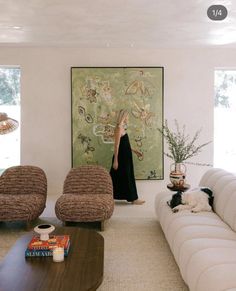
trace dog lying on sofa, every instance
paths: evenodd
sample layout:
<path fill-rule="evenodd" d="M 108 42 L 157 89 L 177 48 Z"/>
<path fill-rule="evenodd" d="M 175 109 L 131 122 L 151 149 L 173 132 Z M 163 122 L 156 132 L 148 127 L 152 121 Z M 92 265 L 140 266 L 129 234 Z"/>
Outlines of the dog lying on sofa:
<path fill-rule="evenodd" d="M 154 201 L 156 215 L 165 236 L 179 268 L 182 278 L 188 286 L 190 291 L 231 291 L 236 290 L 236 275 L 235 277 L 236 264 L 236 175 L 219 168 L 209 168 L 201 177 L 199 183 L 199 187 L 208 187 L 213 191 L 214 200 L 213 211 L 207 212 L 192 213 L 189 211 L 180 211 L 177 213 L 173 213 L 167 203 L 175 192 L 171 192 L 166 190 L 157 194 Z"/>
<path fill-rule="evenodd" d="M 190 190 L 192 191 L 185 192 L 179 191 L 173 195 L 171 200 L 166 203 L 171 207 L 173 212 L 175 213 L 182 210 L 191 210 L 191 212 L 195 213 L 203 211 L 210 211 L 212 210 L 213 202 L 213 194 L 211 190 L 209 188 L 205 187 L 201 187 L 201 188 Z"/>

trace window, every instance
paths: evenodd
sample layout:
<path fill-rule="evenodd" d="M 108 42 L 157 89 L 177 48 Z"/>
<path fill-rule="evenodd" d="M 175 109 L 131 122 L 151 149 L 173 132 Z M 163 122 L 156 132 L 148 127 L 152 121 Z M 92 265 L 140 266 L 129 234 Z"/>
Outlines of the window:
<path fill-rule="evenodd" d="M 215 70 L 215 97 L 214 120 L 214 167 L 222 168 L 231 172 L 236 172 L 236 136 L 235 132 L 236 116 L 236 70 Z"/>
<path fill-rule="evenodd" d="M 0 66 L 0 112 L 4 112 L 10 117 L 17 120 L 19 123 L 19 127 L 14 131 L 4 135 L 0 135 L 0 173 L 5 169 L 11 166 L 20 164 L 20 67 L 6 67 Z"/>

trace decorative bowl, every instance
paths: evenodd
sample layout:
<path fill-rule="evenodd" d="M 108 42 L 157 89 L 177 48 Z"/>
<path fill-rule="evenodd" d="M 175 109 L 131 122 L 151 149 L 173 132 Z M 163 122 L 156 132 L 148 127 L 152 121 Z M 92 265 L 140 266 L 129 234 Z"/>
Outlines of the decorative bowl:
<path fill-rule="evenodd" d="M 49 234 L 55 230 L 55 227 L 53 225 L 49 224 L 43 224 L 36 226 L 34 229 L 34 231 L 40 235 L 40 240 L 45 241 L 49 239 Z"/>

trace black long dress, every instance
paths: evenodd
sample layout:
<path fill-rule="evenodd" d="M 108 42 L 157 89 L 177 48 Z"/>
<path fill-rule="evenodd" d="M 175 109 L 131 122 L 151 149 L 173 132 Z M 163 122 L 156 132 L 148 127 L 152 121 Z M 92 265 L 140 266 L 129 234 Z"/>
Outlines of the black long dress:
<path fill-rule="evenodd" d="M 118 169 L 116 170 L 113 168 L 114 154 L 112 160 L 112 164 L 110 172 L 111 178 L 112 178 L 113 186 L 114 199 L 123 200 L 127 200 L 129 203 L 137 199 L 138 199 L 137 190 L 135 181 L 133 163 L 132 152 L 127 132 L 125 135 L 121 136 L 120 141 L 118 153 Z"/>

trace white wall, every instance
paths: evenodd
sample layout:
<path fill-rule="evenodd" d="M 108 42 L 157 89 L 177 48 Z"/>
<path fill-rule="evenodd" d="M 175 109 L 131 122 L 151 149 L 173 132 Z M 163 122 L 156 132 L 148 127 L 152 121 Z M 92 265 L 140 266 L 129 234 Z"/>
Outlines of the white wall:
<path fill-rule="evenodd" d="M 182 124 L 186 124 L 188 133 L 192 134 L 201 127 L 203 128 L 200 138 L 199 144 L 213 139 L 213 127 L 214 67 L 236 67 L 236 50 L 211 49 L 161 50 L 111 49 L 42 48 L 4 47 L 0 49 L 0 65 L 20 65 L 22 72 L 21 86 L 22 124 L 21 151 L 21 163 L 37 165 L 44 169 L 48 178 L 48 195 L 60 196 L 64 179 L 71 166 L 71 107 L 70 66 L 164 66 L 164 117 L 169 120 L 170 126 L 175 118 Z M 165 158 L 165 181 L 137 181 L 139 194 L 154 196 L 157 192 L 166 188 L 171 161 Z M 188 165 L 187 182 L 196 186 L 201 176 L 208 168 Z M 193 161 L 213 164 L 213 144 L 205 148 Z"/>

